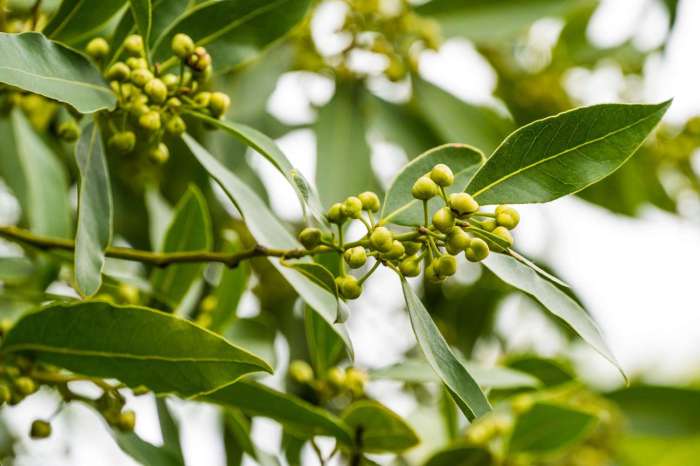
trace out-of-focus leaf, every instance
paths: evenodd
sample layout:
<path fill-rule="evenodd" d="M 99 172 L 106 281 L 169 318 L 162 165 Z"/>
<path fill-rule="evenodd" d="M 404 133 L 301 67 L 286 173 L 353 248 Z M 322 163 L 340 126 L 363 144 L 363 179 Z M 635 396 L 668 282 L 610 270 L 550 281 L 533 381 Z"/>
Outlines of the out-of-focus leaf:
<path fill-rule="evenodd" d="M 700 435 L 674 438 L 647 436 L 627 436 L 619 440 L 616 445 L 616 462 L 621 466 L 686 466 L 695 464 L 700 454 Z"/>
<path fill-rule="evenodd" d="M 507 366 L 520 372 L 529 374 L 535 377 L 547 387 L 555 386 L 572 381 L 575 377 L 571 371 L 555 360 L 532 356 L 524 355 L 511 358 L 507 361 Z"/>
<path fill-rule="evenodd" d="M 587 413 L 548 403 L 536 403 L 529 411 L 518 417 L 509 441 L 509 450 L 513 453 L 521 453 L 526 452 L 540 454 L 563 449 L 582 439 L 597 422 L 595 417 Z"/>
<path fill-rule="evenodd" d="M 112 239 L 113 209 L 111 186 L 100 129 L 95 122 L 90 122 L 84 128 L 76 146 L 75 155 L 80 174 L 80 180 L 77 229 L 76 234 L 74 263 L 76 283 L 81 294 L 90 297 L 98 291 L 102 281 L 102 271 L 105 261 L 105 251 Z"/>
<path fill-rule="evenodd" d="M 184 461 L 172 451 L 164 447 L 159 447 L 147 442 L 133 432 L 128 433 L 115 433 L 115 439 L 122 451 L 123 451 L 140 464 L 152 466 L 184 466 Z"/>
<path fill-rule="evenodd" d="M 310 359 L 317 374 L 325 374 L 327 370 L 336 365 L 342 357 L 344 344 L 342 340 L 323 318 L 305 305 L 304 312 L 304 319 L 306 338 Z"/>
<path fill-rule="evenodd" d="M 224 413 L 225 446 L 227 455 L 227 466 L 242 465 L 243 456 L 243 452 L 255 460 L 259 466 L 280 466 L 279 461 L 273 456 L 259 449 L 253 442 L 251 438 L 251 428 L 250 423 L 246 417 L 238 410 L 234 409 L 227 409 Z"/>
<path fill-rule="evenodd" d="M 205 46 L 212 59 L 212 64 L 216 72 L 223 72 L 253 59 L 266 47 L 290 31 L 304 16 L 309 5 L 309 0 L 228 0 L 218 1 L 214 0 L 202 3 L 181 16 L 157 41 L 153 49 L 154 60 L 160 61 L 170 56 L 170 42 L 175 33 L 185 33 L 191 36 L 198 46 Z"/>
<path fill-rule="evenodd" d="M 487 449 L 471 445 L 462 445 L 458 444 L 450 446 L 435 453 L 425 462 L 423 466 L 488 466 L 492 464 L 493 459 L 491 454 Z"/>
<path fill-rule="evenodd" d="M 400 416 L 378 402 L 370 400 L 361 400 L 353 403 L 344 410 L 340 418 L 353 429 L 360 449 L 365 452 L 372 453 L 401 452 L 416 445 L 419 441 L 416 433 Z"/>
<path fill-rule="evenodd" d="M 98 9 L 94 3 L 88 0 L 63 0 L 58 10 L 41 32 L 50 38 L 72 45 L 90 37 L 110 20 L 125 4 L 127 0 L 101 0 Z"/>
<path fill-rule="evenodd" d="M 184 397 L 190 397 L 221 388 L 236 381 L 245 374 L 260 371 L 273 371 L 261 358 L 231 344 L 224 339 L 186 320 L 148 308 L 132 306 L 116 306 L 102 301 L 87 301 L 71 305 L 55 304 L 21 318 L 12 328 L 3 340 L 0 352 L 29 351 L 39 360 L 85 375 L 118 379 L 130 387 L 144 385 L 157 393 L 174 393 Z"/>
<path fill-rule="evenodd" d="M 479 387 L 477 383 L 452 351 L 420 300 L 408 283 L 405 278 L 401 278 L 402 287 L 412 326 L 418 342 L 429 364 L 449 390 L 455 401 L 468 419 L 473 419 L 490 411 L 491 407 L 486 397 Z"/>
<path fill-rule="evenodd" d="M 632 156 L 660 120 L 670 105 L 669 101 L 654 105 L 604 104 L 579 108 L 533 122 L 513 132 L 498 148 L 471 180 L 466 189 L 482 204 L 516 204 L 546 202 L 577 192 L 599 181 L 614 172 Z"/>
<path fill-rule="evenodd" d="M 163 242 L 163 252 L 184 252 L 207 251 L 212 247 L 211 224 L 204 197 L 195 185 L 191 185 L 187 192 L 179 202 Z M 151 278 L 153 293 L 161 301 L 176 309 L 197 279 L 201 277 L 203 264 L 176 264 L 154 271 Z"/>
<path fill-rule="evenodd" d="M 148 212 L 149 236 L 151 246 L 153 250 L 162 250 L 162 241 L 164 241 L 169 223 L 173 216 L 173 209 L 155 186 L 147 186 L 145 193 L 145 204 Z"/>
<path fill-rule="evenodd" d="M 249 263 L 243 262 L 233 269 L 222 267 L 218 284 L 213 292 L 216 302 L 216 306 L 211 315 L 211 321 L 209 328 L 216 332 L 220 332 L 228 326 L 236 317 L 236 313 L 238 305 L 242 296 L 245 291 L 250 273 Z M 237 235 L 226 241 L 225 247 L 221 249 L 228 253 L 236 253 L 242 251 L 243 247 Z"/>
<path fill-rule="evenodd" d="M 331 101 L 320 109 L 315 127 L 317 141 L 316 174 L 316 182 L 322 200 L 325 205 L 341 201 L 347 197 L 376 187 L 370 159 L 371 154 L 367 139 L 366 117 L 364 113 L 364 102 L 366 98 L 364 88 L 358 83 L 339 82 L 336 87 L 336 91 Z"/>
<path fill-rule="evenodd" d="M 31 260 L 25 257 L 18 256 L 16 257 L 0 256 L 0 282 L 13 284 L 14 283 L 20 283 L 29 279 L 35 271 L 35 267 Z"/>
<path fill-rule="evenodd" d="M 423 205 L 421 201 L 415 199 L 411 194 L 412 186 L 420 176 L 430 172 L 434 165 L 441 163 L 449 166 L 455 175 L 455 180 L 452 186 L 446 189 L 447 193 L 463 191 L 469 180 L 485 160 L 484 156 L 478 149 L 462 144 L 447 144 L 429 150 L 414 159 L 402 168 L 388 188 L 383 204 L 380 223 L 393 223 L 403 225 L 421 225 L 424 221 Z M 441 198 L 437 196 L 429 201 L 429 212 L 433 212 L 445 203 Z"/>
<path fill-rule="evenodd" d="M 131 12 L 138 30 L 143 39 L 145 52 L 146 56 L 149 56 L 150 41 L 153 18 L 153 6 L 151 0 L 129 0 Z"/>
<path fill-rule="evenodd" d="M 416 105 L 420 108 L 426 120 L 432 128 L 434 132 L 440 135 L 443 143 L 459 143 L 468 144 L 477 148 L 489 155 L 513 128 L 513 123 L 506 117 L 500 114 L 491 108 L 465 102 L 432 84 L 416 77 L 414 89 Z"/>
<path fill-rule="evenodd" d="M 252 353 L 257 355 L 273 366 L 275 365 L 275 356 L 274 341 L 276 333 L 276 329 L 261 318 L 237 318 L 229 327 L 223 335 L 228 339 L 233 342 L 238 346 Z"/>

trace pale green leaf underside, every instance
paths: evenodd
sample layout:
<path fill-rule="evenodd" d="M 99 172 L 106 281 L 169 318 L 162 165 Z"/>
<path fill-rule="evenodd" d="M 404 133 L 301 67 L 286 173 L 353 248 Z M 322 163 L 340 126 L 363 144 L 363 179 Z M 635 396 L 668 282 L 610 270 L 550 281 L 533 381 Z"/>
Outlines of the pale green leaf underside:
<path fill-rule="evenodd" d="M 76 243 L 74 262 L 76 282 L 81 295 L 90 296 L 97 292 L 101 283 L 101 275 L 105 260 L 104 252 L 111 242 L 113 206 L 109 174 L 99 127 L 93 121 L 84 128 L 76 147 L 75 157 L 80 173 L 80 181 Z"/>
<path fill-rule="evenodd" d="M 491 407 L 486 397 L 476 382 L 464 366 L 457 358 L 447 343 L 422 303 L 406 280 L 402 277 L 402 287 L 411 322 L 417 341 L 430 365 L 448 389 L 455 400 L 466 416 L 470 419 L 478 417 L 490 411 Z"/>
<path fill-rule="evenodd" d="M 611 174 L 629 159 L 652 131 L 670 105 L 670 101 L 655 105 L 603 104 L 575 109 L 531 123 L 515 131 L 507 138 L 474 176 L 466 189 L 482 204 L 517 204 L 547 202 L 579 191 Z"/>
<path fill-rule="evenodd" d="M 230 343 L 221 337 L 188 321 L 163 312 L 137 306 L 116 306 L 102 301 L 87 301 L 71 305 L 55 304 L 21 318 L 7 335 L 0 348 L 1 352 L 30 351 L 37 359 L 84 375 L 107 378 L 117 378 L 131 387 L 144 385 L 157 393 L 173 393 L 185 398 L 212 391 L 234 382 L 244 375 L 252 372 L 272 370 L 266 362 L 254 355 Z"/>
<path fill-rule="evenodd" d="M 90 113 L 105 109 L 113 109 L 116 103 L 116 98 L 112 92 L 105 84 L 98 70 L 82 55 L 58 43 L 49 40 L 40 33 L 27 32 L 20 34 L 0 33 L 0 82 L 69 104 L 82 113 Z"/>

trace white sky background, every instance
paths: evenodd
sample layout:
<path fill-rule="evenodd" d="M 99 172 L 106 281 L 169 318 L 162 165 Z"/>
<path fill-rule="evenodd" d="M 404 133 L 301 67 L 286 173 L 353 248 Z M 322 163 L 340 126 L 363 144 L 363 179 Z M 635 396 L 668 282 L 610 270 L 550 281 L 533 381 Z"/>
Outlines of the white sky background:
<path fill-rule="evenodd" d="M 697 375 L 700 361 L 700 308 L 697 297 L 700 257 L 700 216 L 696 204 L 685 206 L 695 221 L 681 219 L 650 208 L 638 219 L 625 218 L 571 197 L 544 205 L 519 207 L 522 219 L 515 236 L 523 252 L 548 261 L 573 286 L 602 327 L 615 354 L 630 374 L 644 373 L 657 382 L 680 382 Z M 4 416 L 15 433 L 23 438 L 22 448 L 27 452 L 17 465 L 126 465 L 135 464 L 118 450 L 96 414 L 81 406 L 68 408 L 53 422 L 57 435 L 42 442 L 30 442 L 26 436 L 31 421 L 56 407 L 56 399 L 47 393 L 41 393 L 18 408 L 4 408 Z M 649 59 L 642 100 L 653 102 L 675 97 L 666 119 L 677 122 L 700 112 L 700 63 L 697 46 L 700 42 L 700 1 L 683 0 L 680 7 L 678 24 L 665 56 Z M 354 305 L 349 325 L 359 366 L 375 367 L 397 361 L 405 349 L 413 345 L 413 336 L 402 306 L 400 287 L 389 273 L 379 275 L 368 282 L 366 294 Z M 494 75 L 466 41 L 450 41 L 437 53 L 426 56 L 422 64 L 425 77 L 466 100 L 488 102 L 495 82 Z M 595 43 L 613 46 L 633 36 L 640 46 L 654 46 L 663 35 L 664 13 L 649 0 L 604 0 L 589 32 Z M 283 77 L 270 101 L 270 111 L 286 121 L 299 123 L 314 120 L 309 102 L 325 102 L 333 92 L 329 83 L 307 73 L 294 73 Z M 218 440 L 215 411 L 204 406 L 181 404 L 175 411 L 188 420 L 182 430 L 188 465 L 224 465 L 224 458 Z M 545 353 L 558 352 L 560 341 L 548 329 L 547 321 L 529 309 L 527 300 L 515 299 L 509 301 L 497 325 L 517 348 L 530 345 Z M 585 104 L 618 99 L 622 78 L 615 69 L 603 67 L 594 73 L 575 72 L 568 81 L 577 97 Z M 283 217 L 298 216 L 295 194 L 276 172 L 258 157 L 248 154 L 268 186 L 275 210 Z M 277 141 L 293 163 L 310 179 L 314 179 L 314 140 L 311 131 L 297 131 Z M 595 382 L 609 387 L 620 382 L 614 369 L 582 344 L 572 354 Z M 389 180 L 406 159 L 402 151 L 385 143 L 374 146 L 373 165 L 383 180 Z M 160 441 L 152 399 L 143 397 L 129 402 L 138 414 L 137 432 L 150 442 Z M 255 420 L 254 430 L 260 446 L 274 452 L 279 444 L 279 429 L 271 422 Z M 413 404 L 397 393 L 394 384 L 381 384 L 373 390 L 402 415 L 408 414 Z M 545 39 L 557 28 L 545 20 L 531 32 Z M 487 345 L 478 352 L 487 360 L 492 356 Z M 70 424 L 74 436 L 66 436 Z M 255 307 L 253 300 L 244 305 Z"/>

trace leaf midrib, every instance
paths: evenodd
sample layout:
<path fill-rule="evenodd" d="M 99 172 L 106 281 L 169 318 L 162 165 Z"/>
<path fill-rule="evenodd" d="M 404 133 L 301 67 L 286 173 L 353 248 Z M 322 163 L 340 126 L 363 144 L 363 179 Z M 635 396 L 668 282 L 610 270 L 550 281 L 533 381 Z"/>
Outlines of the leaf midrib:
<path fill-rule="evenodd" d="M 620 133 L 640 124 L 651 118 L 657 113 L 657 109 L 645 117 L 599 137 L 582 143 L 548 157 L 539 160 L 531 164 L 520 168 L 496 180 L 471 195 L 475 198 L 499 184 L 523 172 L 531 169 L 539 165 L 571 152 L 578 150 L 583 147 L 602 141 L 616 134 Z M 471 180 L 477 179 L 479 173 L 488 165 L 483 165 Z"/>
<path fill-rule="evenodd" d="M 105 87 L 90 83 L 79 81 L 70 80 L 62 78 L 43 75 L 24 70 L 17 68 L 6 66 L 0 66 L 0 70 L 7 70 L 22 73 L 36 78 L 53 81 L 57 81 L 63 83 L 93 89 L 97 91 L 104 92 L 111 95 L 111 91 Z"/>

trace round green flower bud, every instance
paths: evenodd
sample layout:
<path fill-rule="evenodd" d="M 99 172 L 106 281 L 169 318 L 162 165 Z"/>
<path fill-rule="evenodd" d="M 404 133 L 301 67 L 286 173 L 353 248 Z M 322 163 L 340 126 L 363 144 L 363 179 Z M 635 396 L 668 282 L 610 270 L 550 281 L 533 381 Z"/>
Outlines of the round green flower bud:
<path fill-rule="evenodd" d="M 212 92 L 209 103 L 209 108 L 213 116 L 218 117 L 223 116 L 227 112 L 230 105 L 230 100 L 229 96 L 221 92 Z"/>
<path fill-rule="evenodd" d="M 30 433 L 30 437 L 34 439 L 41 439 L 48 438 L 51 434 L 52 430 L 51 425 L 49 422 L 42 420 L 36 420 L 31 424 Z"/>
<path fill-rule="evenodd" d="M 334 203 L 329 209 L 326 214 L 326 216 L 331 223 L 341 224 L 345 222 L 346 218 L 343 212 L 343 205 L 340 203 Z"/>
<path fill-rule="evenodd" d="M 383 253 L 389 253 L 393 247 L 393 235 L 391 231 L 385 227 L 378 227 L 373 230 L 370 236 L 370 243 L 373 249 Z"/>
<path fill-rule="evenodd" d="M 14 386 L 16 390 L 19 394 L 23 396 L 27 396 L 32 394 L 37 391 L 38 388 L 34 380 L 28 377 L 23 376 L 15 379 L 14 382 Z"/>
<path fill-rule="evenodd" d="M 520 220 L 520 216 L 517 210 L 509 206 L 505 205 L 500 205 L 495 208 L 496 221 L 499 225 L 504 227 L 510 230 L 514 229 L 518 224 Z"/>
<path fill-rule="evenodd" d="M 210 56 L 203 47 L 196 47 L 193 53 L 187 57 L 186 62 L 189 67 L 196 71 L 202 72 L 206 70 L 211 64 L 211 58 Z"/>
<path fill-rule="evenodd" d="M 144 103 L 142 102 L 135 102 L 130 106 L 129 111 L 134 117 L 138 118 L 147 113 L 150 111 L 150 107 Z"/>
<path fill-rule="evenodd" d="M 181 100 L 176 97 L 172 97 L 167 100 L 165 105 L 170 109 L 174 110 L 178 110 L 182 107 L 182 103 Z"/>
<path fill-rule="evenodd" d="M 148 157 L 152 162 L 156 164 L 161 165 L 167 162 L 169 158 L 170 154 L 167 145 L 163 143 L 159 143 L 156 147 L 149 151 Z"/>
<path fill-rule="evenodd" d="M 487 243 L 483 239 L 479 238 L 473 238 L 470 243 L 469 247 L 465 251 L 465 255 L 468 260 L 472 262 L 478 262 L 484 260 L 489 254 L 489 248 Z"/>
<path fill-rule="evenodd" d="M 173 52 L 178 58 L 183 59 L 187 57 L 193 53 L 195 49 L 195 45 L 191 37 L 183 33 L 179 33 L 172 37 L 171 46 Z"/>
<path fill-rule="evenodd" d="M 139 300 L 139 290 L 134 286 L 130 285 L 126 283 L 120 283 L 117 291 L 120 298 L 124 303 L 131 304 L 138 304 Z"/>
<path fill-rule="evenodd" d="M 492 232 L 498 225 L 495 219 L 486 219 L 480 224 L 481 228 L 487 231 Z"/>
<path fill-rule="evenodd" d="M 144 90 L 145 92 L 154 103 L 159 104 L 163 103 L 166 99 L 168 94 L 168 90 L 166 85 L 159 78 L 155 78 L 146 83 Z"/>
<path fill-rule="evenodd" d="M 445 164 L 440 163 L 433 167 L 430 173 L 430 177 L 438 186 L 445 187 L 452 185 L 454 182 L 454 175 L 450 167 Z"/>
<path fill-rule="evenodd" d="M 119 430 L 123 432 L 132 432 L 135 426 L 136 418 L 135 411 L 128 410 L 119 414 L 119 416 L 116 423 Z"/>
<path fill-rule="evenodd" d="M 389 259 L 400 259 L 405 253 L 405 249 L 404 245 L 400 241 L 394 240 L 392 244 L 391 250 L 386 253 L 386 257 Z"/>
<path fill-rule="evenodd" d="M 126 61 L 126 63 L 131 70 L 142 69 L 148 69 L 148 63 L 145 58 L 137 57 L 129 57 Z"/>
<path fill-rule="evenodd" d="M 200 303 L 199 308 L 201 313 L 205 314 L 209 314 L 215 311 L 218 306 L 218 297 L 212 294 L 208 294 Z"/>
<path fill-rule="evenodd" d="M 66 121 L 62 122 L 58 125 L 57 132 L 58 136 L 64 141 L 69 142 L 73 142 L 77 140 L 80 134 L 80 129 L 77 124 L 74 120 L 71 119 Z"/>
<path fill-rule="evenodd" d="M 343 214 L 347 217 L 356 219 L 360 218 L 362 210 L 362 203 L 359 198 L 354 196 L 349 196 L 343 203 Z"/>
<path fill-rule="evenodd" d="M 118 152 L 123 154 L 131 152 L 134 149 L 136 141 L 135 134 L 130 131 L 122 131 L 114 134 L 108 141 L 108 146 Z"/>
<path fill-rule="evenodd" d="M 168 91 L 172 91 L 176 90 L 179 83 L 179 78 L 177 75 L 170 73 L 164 75 L 160 78 L 166 86 L 168 90 Z"/>
<path fill-rule="evenodd" d="M 311 367 L 306 361 L 300 360 L 295 360 L 290 363 L 288 373 L 292 379 L 299 383 L 305 384 L 313 381 L 314 377 L 313 369 Z"/>
<path fill-rule="evenodd" d="M 362 371 L 355 368 L 348 368 L 345 375 L 345 381 L 344 385 L 354 396 L 358 397 L 364 395 L 364 388 L 368 378 L 366 373 Z"/>
<path fill-rule="evenodd" d="M 181 117 L 176 115 L 172 117 L 167 121 L 166 126 L 166 131 L 173 135 L 178 136 L 185 132 L 186 128 L 186 125 L 184 121 Z"/>
<path fill-rule="evenodd" d="M 136 56 L 142 56 L 144 51 L 144 47 L 143 38 L 138 35 L 134 34 L 127 37 L 124 42 L 124 49 L 128 54 Z"/>
<path fill-rule="evenodd" d="M 130 77 L 130 81 L 135 85 L 139 87 L 143 87 L 149 82 L 154 79 L 152 73 L 147 69 L 140 68 L 131 71 Z"/>
<path fill-rule="evenodd" d="M 87 45 L 85 49 L 88 55 L 96 60 L 100 60 L 107 56 L 110 52 L 110 48 L 108 43 L 105 39 L 101 38 L 95 38 L 90 41 Z"/>
<path fill-rule="evenodd" d="M 420 265 L 420 261 L 416 256 L 412 256 L 403 260 L 399 265 L 399 269 L 402 274 L 407 277 L 415 277 L 419 275 L 421 270 Z"/>
<path fill-rule="evenodd" d="M 204 107 L 208 107 L 211 99 L 211 93 L 209 92 L 200 92 L 195 95 L 194 100 L 195 104 L 198 106 Z"/>
<path fill-rule="evenodd" d="M 455 225 L 455 220 L 452 212 L 449 207 L 442 207 L 436 211 L 432 218 L 432 222 L 436 229 L 443 233 L 449 233 Z"/>
<path fill-rule="evenodd" d="M 367 255 L 364 247 L 360 246 L 356 246 L 345 251 L 343 255 L 345 261 L 351 268 L 355 269 L 361 267 L 366 263 L 367 259 Z"/>
<path fill-rule="evenodd" d="M 414 184 L 412 187 L 411 193 L 414 198 L 421 200 L 428 200 L 437 195 L 439 191 L 437 184 L 428 176 L 421 176 Z"/>
<path fill-rule="evenodd" d="M 121 62 L 116 62 L 109 68 L 105 74 L 105 78 L 110 81 L 114 81 L 123 82 L 129 78 L 131 71 L 129 67 L 125 63 Z"/>
<path fill-rule="evenodd" d="M 321 243 L 322 235 L 321 229 L 316 228 L 308 227 L 305 228 L 299 233 L 298 238 L 302 245 L 307 249 L 312 249 L 316 247 Z"/>
<path fill-rule="evenodd" d="M 139 119 L 139 125 L 145 130 L 150 132 L 154 132 L 158 131 L 161 127 L 161 121 L 160 114 L 156 111 L 150 111 L 140 116 Z"/>
<path fill-rule="evenodd" d="M 447 235 L 446 242 L 446 248 L 450 254 L 456 255 L 465 250 L 469 246 L 471 242 L 471 237 L 461 228 L 455 225 L 450 231 Z"/>
<path fill-rule="evenodd" d="M 345 299 L 352 300 L 358 298 L 361 294 L 362 288 L 358 281 L 354 276 L 350 275 L 345 275 L 347 276 L 340 277 L 339 290 L 340 295 Z"/>
<path fill-rule="evenodd" d="M 346 375 L 345 371 L 341 368 L 337 367 L 333 367 L 328 370 L 326 376 L 327 380 L 333 385 L 340 388 L 344 386 L 346 381 Z"/>
<path fill-rule="evenodd" d="M 448 201 L 450 208 L 456 212 L 458 216 L 462 216 L 471 214 L 475 212 L 479 209 L 479 204 L 474 200 L 472 196 L 466 193 L 454 193 L 449 196 Z"/>
<path fill-rule="evenodd" d="M 432 263 L 426 267 L 425 272 L 425 277 L 428 282 L 436 284 L 442 282 L 444 279 L 444 277 L 440 276 L 436 271 L 433 263 Z"/>
<path fill-rule="evenodd" d="M 446 277 L 451 276 L 455 274 L 457 269 L 457 262 L 454 256 L 449 255 L 445 255 L 438 258 L 434 266 L 435 270 L 438 275 L 442 277 Z"/>
<path fill-rule="evenodd" d="M 419 251 L 421 250 L 422 244 L 418 242 L 409 241 L 405 241 L 403 242 L 404 246 L 406 255 L 411 256 L 415 254 Z"/>
<path fill-rule="evenodd" d="M 513 245 L 514 241 L 512 236 L 509 230 L 506 228 L 502 226 L 498 226 L 491 232 L 496 236 L 497 236 L 507 243 L 509 247 Z"/>
<path fill-rule="evenodd" d="M 380 200 L 376 193 L 370 191 L 366 191 L 358 195 L 358 197 L 362 204 L 363 209 L 372 212 L 378 212 L 380 208 Z"/>

